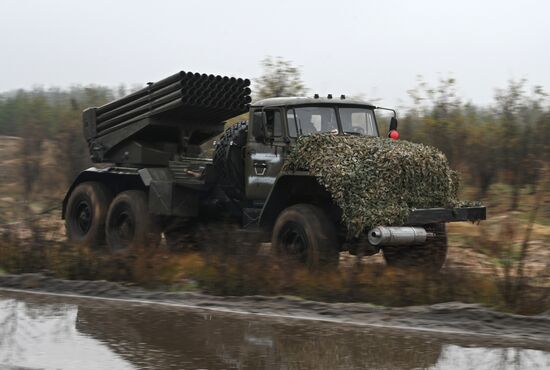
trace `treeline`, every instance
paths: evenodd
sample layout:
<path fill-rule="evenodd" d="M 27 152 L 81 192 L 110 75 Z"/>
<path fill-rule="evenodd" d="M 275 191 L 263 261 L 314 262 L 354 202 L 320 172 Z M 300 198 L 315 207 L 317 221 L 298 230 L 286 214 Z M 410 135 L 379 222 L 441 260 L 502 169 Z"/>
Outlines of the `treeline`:
<path fill-rule="evenodd" d="M 437 87 L 432 88 L 423 83 L 409 93 L 414 103 L 401 120 L 400 131 L 403 138 L 432 145 L 443 151 L 449 160 L 453 168 L 458 169 L 466 183 L 478 189 L 477 198 L 484 199 L 491 185 L 497 182 L 505 183 L 511 186 L 511 200 L 510 209 L 517 209 L 521 189 L 527 187 L 533 189 L 550 163 L 550 112 L 548 97 L 540 87 L 528 88 L 525 80 L 511 81 L 505 89 L 497 89 L 492 103 L 486 106 L 479 106 L 472 103 L 462 101 L 456 94 L 454 79 L 442 79 Z"/>
<path fill-rule="evenodd" d="M 435 146 L 444 152 L 454 168 L 460 171 L 464 183 L 477 188 L 477 196 L 483 200 L 492 184 L 499 182 L 509 184 L 512 190 L 511 209 L 516 208 L 521 188 L 535 185 L 550 161 L 550 112 L 547 95 L 539 88 L 528 89 L 525 81 L 512 81 L 505 89 L 497 90 L 493 102 L 485 106 L 463 101 L 456 93 L 454 79 L 444 79 L 435 87 L 430 87 L 423 83 L 409 92 L 413 102 L 400 112 L 400 130 L 401 138 Z M 89 165 L 87 146 L 82 137 L 81 112 L 85 107 L 101 105 L 128 92 L 123 86 L 115 89 L 99 86 L 91 86 L 66 89 L 47 89 L 21 90 L 0 95 L 0 135 L 19 136 L 24 139 L 21 154 L 27 167 L 21 170 L 31 179 L 24 184 L 26 194 L 33 191 L 33 178 L 39 171 L 36 159 L 41 156 L 45 141 L 53 142 L 59 153 L 57 159 L 66 181 L 70 181 L 82 168 Z"/>
<path fill-rule="evenodd" d="M 33 121 L 39 124 L 41 129 L 48 138 L 52 137 L 65 127 L 68 119 L 80 118 L 82 109 L 86 107 L 103 104 L 119 96 L 126 94 L 126 88 L 122 87 L 115 89 L 97 86 L 82 87 L 78 86 L 67 89 L 54 88 L 50 89 L 37 88 L 32 90 L 18 90 L 0 95 L 0 135 L 17 136 L 22 135 L 26 125 Z"/>
<path fill-rule="evenodd" d="M 83 109 L 90 106 L 97 106 L 127 94 L 127 89 L 123 86 L 116 89 L 98 86 L 77 86 L 67 89 L 54 88 L 48 89 L 38 88 L 31 90 L 20 90 L 0 95 L 0 135 L 22 137 L 19 153 L 20 192 L 26 200 L 38 191 L 51 194 L 66 188 L 72 179 L 83 169 L 91 165 L 87 145 L 82 134 L 81 114 Z M 44 163 L 55 161 L 55 165 L 45 168 Z"/>

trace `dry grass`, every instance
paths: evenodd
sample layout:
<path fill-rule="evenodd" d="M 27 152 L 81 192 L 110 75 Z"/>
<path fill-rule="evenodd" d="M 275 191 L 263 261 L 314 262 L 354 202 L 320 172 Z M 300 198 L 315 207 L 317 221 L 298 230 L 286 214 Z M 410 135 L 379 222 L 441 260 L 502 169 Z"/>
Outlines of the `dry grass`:
<path fill-rule="evenodd" d="M 61 278 L 74 279 L 125 281 L 156 289 L 177 290 L 199 289 L 206 293 L 216 295 L 292 295 L 314 300 L 352 302 L 368 302 L 379 305 L 396 306 L 430 304 L 451 301 L 460 301 L 468 303 L 480 303 L 502 310 L 526 314 L 539 313 L 550 309 L 547 289 L 526 285 L 519 301 L 510 301 L 502 288 L 506 281 L 489 274 L 480 274 L 457 267 L 448 267 L 437 275 L 427 275 L 411 270 L 388 268 L 380 264 L 353 263 L 336 271 L 324 272 L 312 272 L 305 269 L 293 268 L 269 255 L 253 257 L 237 254 L 207 252 L 170 253 L 163 248 L 135 250 L 131 253 L 114 255 L 104 251 L 91 251 L 85 248 L 57 242 L 45 244 L 37 247 L 16 245 L 3 240 L 0 244 L 0 268 L 13 273 L 44 271 Z"/>

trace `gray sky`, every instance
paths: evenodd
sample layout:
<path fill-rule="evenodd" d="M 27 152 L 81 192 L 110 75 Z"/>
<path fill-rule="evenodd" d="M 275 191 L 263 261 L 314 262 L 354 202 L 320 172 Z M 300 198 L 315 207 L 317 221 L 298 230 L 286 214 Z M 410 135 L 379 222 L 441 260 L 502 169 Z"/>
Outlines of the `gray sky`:
<path fill-rule="evenodd" d="M 527 78 L 531 85 L 541 85 L 550 90 L 550 1 L 436 0 L 399 1 L 395 0 L 357 1 L 294 0 L 250 1 L 88 0 L 0 0 L 0 91 L 31 87 L 35 85 L 64 87 L 73 84 L 97 84 L 110 85 L 143 83 L 160 79 L 181 70 L 255 78 L 261 74 L 259 61 L 267 55 L 281 56 L 302 67 L 304 81 L 312 93 L 357 94 L 381 98 L 386 105 L 408 100 L 406 91 L 415 86 L 417 74 L 433 84 L 439 77 L 451 74 L 458 80 L 459 95 L 480 104 L 491 101 L 496 87 L 504 87 L 509 79 Z"/>

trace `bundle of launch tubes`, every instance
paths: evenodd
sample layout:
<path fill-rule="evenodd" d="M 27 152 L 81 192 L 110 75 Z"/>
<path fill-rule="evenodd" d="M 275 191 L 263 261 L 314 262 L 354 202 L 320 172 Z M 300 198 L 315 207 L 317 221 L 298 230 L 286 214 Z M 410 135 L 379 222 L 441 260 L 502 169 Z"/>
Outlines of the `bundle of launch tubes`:
<path fill-rule="evenodd" d="M 182 71 L 155 83 L 150 83 L 144 88 L 117 100 L 91 110 L 95 124 L 95 136 L 99 137 L 118 130 L 144 118 L 159 118 L 166 117 L 177 122 L 193 121 L 198 122 L 219 122 L 247 111 L 251 100 L 250 80 L 246 79 L 214 75 L 202 74 Z"/>

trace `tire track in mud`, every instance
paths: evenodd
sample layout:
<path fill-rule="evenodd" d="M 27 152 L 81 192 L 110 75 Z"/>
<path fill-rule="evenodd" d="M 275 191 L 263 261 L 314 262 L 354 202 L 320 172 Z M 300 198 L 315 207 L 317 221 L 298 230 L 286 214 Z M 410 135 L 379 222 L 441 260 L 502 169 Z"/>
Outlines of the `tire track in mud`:
<path fill-rule="evenodd" d="M 267 318 L 318 321 L 340 324 L 397 330 L 410 330 L 429 333 L 450 335 L 483 337 L 491 341 L 534 342 L 536 347 L 550 349 L 550 312 L 534 316 L 526 316 L 494 311 L 481 305 L 453 302 L 424 306 L 392 307 L 375 306 L 367 303 L 333 303 L 310 301 L 296 297 L 280 296 L 213 296 L 191 292 L 171 292 L 146 290 L 138 287 L 103 281 L 62 280 L 40 274 L 0 275 L 0 290 L 49 295 L 72 298 L 97 299 L 142 304 L 150 304 L 182 308 L 194 311 L 201 311 L 205 310 L 227 314 L 252 315 Z"/>

